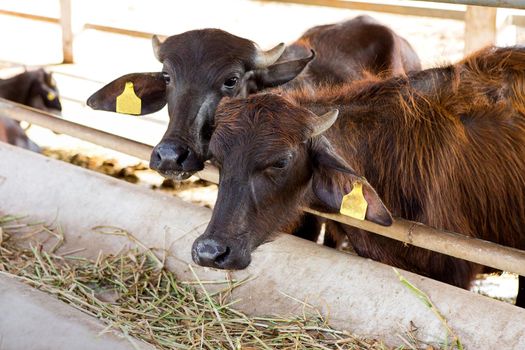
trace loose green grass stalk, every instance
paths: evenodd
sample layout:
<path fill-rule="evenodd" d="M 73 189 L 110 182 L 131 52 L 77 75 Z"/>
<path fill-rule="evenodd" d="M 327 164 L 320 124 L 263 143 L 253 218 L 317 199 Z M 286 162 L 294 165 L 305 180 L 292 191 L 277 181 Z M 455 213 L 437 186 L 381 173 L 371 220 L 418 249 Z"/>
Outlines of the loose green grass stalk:
<path fill-rule="evenodd" d="M 455 333 L 450 327 L 446 319 L 435 305 L 430 299 L 428 295 L 409 282 L 405 277 L 401 275 L 397 269 L 393 268 L 401 283 L 408 289 L 428 308 L 433 312 L 446 329 L 448 339 L 448 333 L 453 339 L 453 347 L 459 350 L 463 350 L 463 346 L 459 338 Z"/>

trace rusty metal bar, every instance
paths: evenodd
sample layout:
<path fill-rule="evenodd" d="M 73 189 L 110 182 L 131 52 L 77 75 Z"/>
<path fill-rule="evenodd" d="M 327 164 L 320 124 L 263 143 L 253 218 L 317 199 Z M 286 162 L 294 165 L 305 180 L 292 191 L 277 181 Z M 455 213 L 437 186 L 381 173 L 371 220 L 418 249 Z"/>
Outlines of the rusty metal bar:
<path fill-rule="evenodd" d="M 52 130 L 56 132 L 65 134 L 115 150 L 142 159 L 149 159 L 152 147 L 148 145 L 79 124 L 61 119 L 53 115 L 0 98 L 0 115 L 9 118 L 20 121 L 25 121 Z"/>
<path fill-rule="evenodd" d="M 402 15 L 418 16 L 438 18 L 444 19 L 463 20 L 465 11 L 460 9 L 436 8 L 420 6 L 419 4 L 398 4 L 387 1 L 380 1 L 376 3 L 360 1 L 336 0 L 259 0 L 257 1 L 270 2 L 290 3 L 306 5 L 331 7 L 359 11 L 366 11 L 381 12 Z"/>
<path fill-rule="evenodd" d="M 322 213 L 309 208 L 302 208 L 307 212 L 348 225 L 391 238 L 416 246 L 506 271 L 525 275 L 525 251 L 499 245 L 495 243 L 465 236 L 456 233 L 438 230 L 418 223 L 402 219 L 397 219 L 392 226 L 386 227 L 378 225 L 368 221 L 361 221 L 337 214 Z M 18 104 L 0 98 L 0 116 L 28 122 L 37 125 L 115 150 L 141 159 L 148 160 L 151 154 L 152 146 L 141 143 L 59 118 L 52 115 Z M 218 169 L 208 164 L 205 169 L 197 174 L 201 178 L 211 182 L 218 183 L 219 176 Z"/>
<path fill-rule="evenodd" d="M 510 8 L 521 9 L 525 9 L 525 0 L 410 0 L 413 1 L 422 1 L 440 3 L 458 4 L 465 5 L 480 6 L 495 7 Z"/>
<path fill-rule="evenodd" d="M 396 219 L 393 225 L 387 227 L 375 224 L 369 221 L 362 221 L 338 214 L 323 213 L 309 208 L 303 208 L 304 211 L 351 226 L 355 227 L 413 245 L 419 247 L 442 253 L 448 255 L 506 271 L 517 273 L 521 275 L 525 275 L 525 251 L 503 246 L 492 242 L 474 238 L 452 232 L 439 230 L 419 223 L 403 219 Z"/>
<path fill-rule="evenodd" d="M 145 160 L 149 160 L 152 150 L 152 146 L 106 132 L 59 118 L 51 114 L 38 110 L 0 98 L 0 116 L 8 117 L 15 120 L 28 122 L 51 130 L 56 132 L 65 134 L 108 148 Z M 197 173 L 200 178 L 214 183 L 218 183 L 219 177 L 217 169 L 211 165 L 207 164 L 205 169 Z"/>
<path fill-rule="evenodd" d="M 322 6 L 362 11 L 369 11 L 389 13 L 403 15 L 420 16 L 447 19 L 463 20 L 464 16 L 464 11 L 460 9 L 450 9 L 426 7 L 415 4 L 391 4 L 386 1 L 379 3 L 375 3 L 359 1 L 335 0 L 257 0 L 267 2 L 276 2 L 293 3 L 307 5 Z M 128 35 L 142 37 L 151 37 L 148 32 L 137 31 L 91 23 L 86 23 L 84 28 L 118 33 Z M 55 23 L 59 22 L 58 18 L 52 17 L 42 16 L 14 11 L 0 9 L 0 14 L 15 16 L 48 22 Z"/>

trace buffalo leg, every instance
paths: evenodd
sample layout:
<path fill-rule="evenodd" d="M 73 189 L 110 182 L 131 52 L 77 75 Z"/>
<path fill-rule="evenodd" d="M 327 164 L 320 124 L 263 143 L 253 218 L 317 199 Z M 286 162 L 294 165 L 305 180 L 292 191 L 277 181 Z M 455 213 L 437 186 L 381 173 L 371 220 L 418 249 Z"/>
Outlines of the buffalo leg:
<path fill-rule="evenodd" d="M 519 282 L 518 292 L 515 305 L 520 307 L 525 308 L 525 276 L 521 276 L 520 274 L 518 284 Z"/>
<path fill-rule="evenodd" d="M 337 239 L 334 236 L 332 232 L 328 231 L 328 229 L 326 229 L 325 232 L 324 240 L 323 245 L 324 245 L 331 248 L 336 248 L 336 250 L 339 246 L 339 243 Z"/>
<path fill-rule="evenodd" d="M 297 225 L 292 234 L 296 236 L 310 241 L 317 242 L 321 231 L 321 227 L 322 223 L 319 218 L 314 215 L 310 214 L 304 214 L 301 218 L 298 227 Z"/>
<path fill-rule="evenodd" d="M 325 226 L 324 245 L 328 247 L 339 249 L 343 247 L 342 246 L 346 236 L 346 234 L 341 224 L 331 220 L 326 220 Z"/>
<path fill-rule="evenodd" d="M 324 245 L 331 248 L 340 249 L 346 236 L 344 232 L 339 226 L 339 224 L 331 220 L 325 220 L 314 215 L 308 214 L 304 214 L 301 218 L 300 222 L 292 232 L 295 236 L 315 242 L 318 242 L 323 222 L 325 222 L 325 228 L 324 239 L 322 243 Z"/>

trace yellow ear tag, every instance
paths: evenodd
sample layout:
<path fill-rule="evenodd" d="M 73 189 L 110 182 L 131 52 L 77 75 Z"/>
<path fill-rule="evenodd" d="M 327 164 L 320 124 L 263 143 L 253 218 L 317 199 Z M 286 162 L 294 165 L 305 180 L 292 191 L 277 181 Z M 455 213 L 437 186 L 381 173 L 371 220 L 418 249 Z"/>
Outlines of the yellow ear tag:
<path fill-rule="evenodd" d="M 117 96 L 116 101 L 116 112 L 125 114 L 140 115 L 141 113 L 141 99 L 135 94 L 133 82 L 126 82 L 124 90 L 121 95 Z"/>
<path fill-rule="evenodd" d="M 49 101 L 53 101 L 56 97 L 56 95 L 52 92 L 48 92 L 47 97 L 47 98 Z"/>
<path fill-rule="evenodd" d="M 360 182 L 354 182 L 352 191 L 343 197 L 341 205 L 340 212 L 342 214 L 356 219 L 363 220 L 365 219 L 368 204 L 363 194 L 362 183 Z"/>

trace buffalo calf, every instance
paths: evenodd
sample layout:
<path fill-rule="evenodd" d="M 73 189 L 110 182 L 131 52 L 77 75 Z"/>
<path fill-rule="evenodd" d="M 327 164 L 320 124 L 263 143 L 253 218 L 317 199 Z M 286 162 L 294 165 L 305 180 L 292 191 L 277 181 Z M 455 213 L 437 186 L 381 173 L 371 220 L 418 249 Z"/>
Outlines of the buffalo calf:
<path fill-rule="evenodd" d="M 266 89 L 282 85 L 287 89 L 301 86 L 313 90 L 320 84 L 333 84 L 359 79 L 371 74 L 389 76 L 420 69 L 419 59 L 409 44 L 390 29 L 367 16 L 361 16 L 338 24 L 315 27 L 309 30 L 298 40 L 287 47 L 282 43 L 267 51 L 262 51 L 254 42 L 217 29 L 194 30 L 171 36 L 162 42 L 157 37 L 153 38 L 154 54 L 163 65 L 162 72 L 128 74 L 115 80 L 96 92 L 88 99 L 87 104 L 94 109 L 117 112 L 116 98 L 123 93 L 126 84 L 133 83 L 134 93 L 142 100 L 140 110 L 133 110 L 128 113 L 146 114 L 158 111 L 167 104 L 170 121 L 163 137 L 151 154 L 150 167 L 166 177 L 179 180 L 187 178 L 202 168 L 209 157 L 208 147 L 213 128 L 216 108 L 223 97 L 241 97 Z"/>
<path fill-rule="evenodd" d="M 269 93 L 254 95 L 245 99 L 232 99 L 219 106 L 216 117 L 216 129 L 211 138 L 210 149 L 221 171 L 218 199 L 210 222 L 204 234 L 195 241 L 192 250 L 193 260 L 202 265 L 227 269 L 242 269 L 250 263 L 252 250 L 271 238 L 271 234 L 295 219 L 302 204 L 328 212 L 338 212 L 343 196 L 358 185 L 367 203 L 366 219 L 382 225 L 391 225 L 393 215 L 439 228 L 525 250 L 525 93 L 525 48 L 487 48 L 456 64 L 386 79 L 376 79 L 322 89 L 313 93 L 306 89 L 298 89 L 281 96 Z M 332 224 L 332 232 L 348 236 L 352 246 L 359 255 L 427 276 L 463 288 L 468 288 L 472 280 L 483 267 L 471 262 L 430 251 L 344 225 Z M 517 305 L 525 306 L 524 280 L 521 276 Z"/>
<path fill-rule="evenodd" d="M 56 84 L 51 74 L 41 69 L 33 71 L 28 71 L 5 80 L 0 80 L 0 97 L 28 106 L 48 112 L 60 115 L 62 108 Z M 41 151 L 39 146 L 27 137 L 25 132 L 17 121 L 7 118 L 0 117 L 0 142 L 5 142 L 37 152 Z"/>

